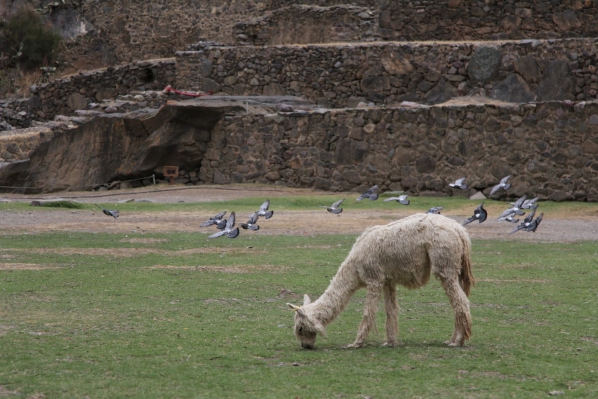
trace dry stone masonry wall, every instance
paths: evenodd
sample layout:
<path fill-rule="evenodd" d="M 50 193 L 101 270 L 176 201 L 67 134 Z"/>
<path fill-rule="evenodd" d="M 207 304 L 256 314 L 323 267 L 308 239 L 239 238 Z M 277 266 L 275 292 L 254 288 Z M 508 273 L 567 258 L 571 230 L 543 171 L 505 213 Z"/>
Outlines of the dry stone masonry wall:
<path fill-rule="evenodd" d="M 598 103 L 549 102 L 536 104 L 498 106 L 492 105 L 444 106 L 405 108 L 335 110 L 299 114 L 225 117 L 214 127 L 210 144 L 199 173 L 199 181 L 223 184 L 233 182 L 252 182 L 271 183 L 293 187 L 313 187 L 329 191 L 363 189 L 377 183 L 384 190 L 406 190 L 411 194 L 446 195 L 453 194 L 447 183 L 462 176 L 467 176 L 472 189 L 483 190 L 487 195 L 491 187 L 508 174 L 515 176 L 509 195 L 513 198 L 526 194 L 557 201 L 569 200 L 598 201 Z"/>
<path fill-rule="evenodd" d="M 177 84 L 188 89 L 221 92 L 233 95 L 302 95 L 326 107 L 352 107 L 363 101 L 380 105 L 408 101 L 437 104 L 462 95 L 482 95 L 505 101 L 521 103 L 535 101 L 566 100 L 588 100 L 596 98 L 598 87 L 596 44 L 595 39 L 564 39 L 560 40 L 526 40 L 514 42 L 474 43 L 387 43 L 261 47 L 207 47 L 199 51 L 177 53 Z"/>
<path fill-rule="evenodd" d="M 175 83 L 175 61 L 171 59 L 160 59 L 162 60 L 141 61 L 117 67 L 109 67 L 105 69 L 82 73 L 31 88 L 33 96 L 29 99 L 28 110 L 34 118 L 45 119 L 53 119 L 57 114 L 70 115 L 79 110 L 86 109 L 90 103 L 96 103 L 115 98 L 119 95 L 124 95 L 134 90 L 161 90 L 168 85 Z"/>
<path fill-rule="evenodd" d="M 456 41 L 477 40 L 494 40 L 535 38 L 539 39 L 577 37 L 592 37 L 598 35 L 598 0 L 525 1 L 513 0 L 494 1 L 454 0 L 439 1 L 433 0 L 414 1 L 407 0 L 380 0 L 380 35 L 387 40 L 452 40 Z"/>
<path fill-rule="evenodd" d="M 309 6 L 291 6 L 273 11 L 262 17 L 251 21 L 235 23 L 233 34 L 235 38 L 235 46 L 250 45 L 256 46 L 271 45 L 321 43 L 369 41 L 379 40 L 377 11 L 366 7 L 341 5 L 329 7 Z"/>

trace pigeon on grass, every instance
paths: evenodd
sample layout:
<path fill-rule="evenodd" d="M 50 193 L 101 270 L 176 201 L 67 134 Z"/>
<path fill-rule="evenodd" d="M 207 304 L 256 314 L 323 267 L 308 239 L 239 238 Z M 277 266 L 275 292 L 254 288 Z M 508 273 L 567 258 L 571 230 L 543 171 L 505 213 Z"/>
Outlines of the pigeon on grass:
<path fill-rule="evenodd" d="M 355 200 L 360 201 L 364 199 L 377 200 L 379 196 L 376 192 L 379 188 L 379 186 L 378 185 L 374 185 L 364 193 Z"/>
<path fill-rule="evenodd" d="M 478 220 L 480 224 L 481 223 L 485 221 L 487 217 L 487 212 L 483 207 L 483 203 L 481 203 L 474 211 L 474 215 L 471 217 L 465 220 L 462 225 L 464 226 L 476 220 Z"/>
<path fill-rule="evenodd" d="M 384 202 L 395 201 L 400 203 L 404 205 L 409 205 L 410 203 L 411 202 L 407 199 L 408 197 L 408 195 L 402 195 L 398 197 L 391 197 L 384 200 Z"/>
<path fill-rule="evenodd" d="M 102 210 L 102 211 L 105 215 L 114 217 L 116 220 L 119 216 L 119 211 L 117 210 L 111 210 L 104 208 L 99 205 L 95 204 L 98 208 Z"/>
<path fill-rule="evenodd" d="M 200 227 L 207 227 L 215 224 L 217 225 L 220 221 L 221 223 L 223 216 L 227 213 L 225 210 L 224 212 L 218 213 L 218 214 L 214 216 L 209 218 L 209 220 L 200 224 Z"/>
<path fill-rule="evenodd" d="M 343 209 L 339 207 L 345 199 L 341 199 L 341 200 L 335 202 L 330 206 L 319 206 L 325 208 L 326 208 L 328 212 L 335 214 L 339 214 L 342 213 Z"/>
<path fill-rule="evenodd" d="M 464 183 L 466 179 L 467 178 L 463 177 L 458 179 L 454 182 L 453 183 L 449 183 L 449 186 L 453 188 L 458 188 L 463 190 L 464 189 L 468 188 L 468 185 Z"/>
<path fill-rule="evenodd" d="M 210 238 L 215 238 L 220 237 L 225 235 L 229 238 L 236 238 L 239 234 L 239 228 L 234 228 L 235 222 L 235 213 L 233 212 L 232 211 L 228 219 L 224 228 L 220 231 L 209 236 L 207 237 Z"/>
<path fill-rule="evenodd" d="M 260 206 L 260 209 L 256 212 L 258 216 L 263 217 L 267 219 L 271 218 L 274 212 L 268 210 L 269 208 L 270 202 L 271 201 L 267 200 Z"/>
<path fill-rule="evenodd" d="M 254 212 L 246 223 L 242 223 L 241 226 L 243 229 L 247 229 L 255 231 L 259 230 L 260 227 L 256 224 L 259 218 L 257 212 Z"/>
<path fill-rule="evenodd" d="M 502 188 L 502 189 L 507 190 L 511 187 L 511 185 L 508 181 L 511 177 L 511 175 L 509 175 L 500 180 L 499 184 L 495 185 L 492 189 L 489 195 L 491 196 L 492 195 Z"/>

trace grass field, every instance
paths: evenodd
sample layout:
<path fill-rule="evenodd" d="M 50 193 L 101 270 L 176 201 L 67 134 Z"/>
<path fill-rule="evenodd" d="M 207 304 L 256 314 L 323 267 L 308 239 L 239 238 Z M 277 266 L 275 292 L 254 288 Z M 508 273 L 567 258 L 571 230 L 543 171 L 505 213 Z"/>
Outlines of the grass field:
<path fill-rule="evenodd" d="M 474 241 L 474 274 L 478 283 L 471 296 L 474 329 L 472 339 L 465 348 L 447 348 L 442 344 L 453 332 L 453 314 L 443 290 L 435 280 L 420 290 L 399 289 L 401 346 L 393 348 L 379 347 L 384 339 L 384 312 L 379 313 L 377 334 L 372 334 L 365 349 L 342 349 L 355 338 L 366 292 L 360 290 L 337 320 L 328 327 L 328 339 L 318 338 L 315 351 L 302 350 L 292 332 L 293 316 L 285 302 L 301 303 L 304 292 L 316 299 L 324 290 L 354 242 L 356 235 L 274 236 L 242 234 L 238 239 L 207 240 L 205 233 L 121 234 L 56 232 L 39 234 L 4 234 L 0 238 L 0 398 L 297 398 L 430 398 L 537 398 L 556 394 L 584 398 L 598 397 L 598 242 L 562 244 Z M 196 205 L 122 204 L 129 212 L 185 209 Z M 289 198 L 282 207 L 301 209 L 321 200 Z M 2 209 L 21 209 L 21 205 L 11 204 Z M 202 204 L 216 211 L 220 204 Z M 233 205 L 243 210 L 243 200 Z"/>

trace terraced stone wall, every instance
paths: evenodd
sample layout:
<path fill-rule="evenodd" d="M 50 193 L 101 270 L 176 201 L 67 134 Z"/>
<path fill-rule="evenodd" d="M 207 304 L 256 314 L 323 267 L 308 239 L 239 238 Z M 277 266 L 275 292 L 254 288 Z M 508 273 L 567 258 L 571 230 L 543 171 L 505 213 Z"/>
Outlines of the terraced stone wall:
<path fill-rule="evenodd" d="M 427 40 L 493 40 L 535 38 L 539 39 L 577 37 L 592 37 L 598 35 L 598 0 L 525 1 L 513 0 L 486 1 L 464 0 L 447 0 L 443 1 L 429 0 L 414 1 L 408 0 L 380 0 L 380 35 L 387 40 L 406 40 L 410 41 Z"/>
<path fill-rule="evenodd" d="M 204 90 L 239 95 L 292 95 L 303 96 L 329 108 L 352 107 L 361 102 L 370 102 L 381 105 L 407 101 L 437 104 L 458 96 L 481 95 L 505 101 L 522 103 L 535 101 L 595 99 L 598 91 L 598 63 L 595 39 L 564 39 L 559 40 L 482 43 L 389 43 L 255 47 L 207 47 L 199 51 L 176 53 L 177 85 L 188 90 Z"/>
<path fill-rule="evenodd" d="M 273 11 L 260 18 L 235 24 L 233 31 L 236 46 L 251 45 L 255 46 L 272 45 L 322 43 L 372 41 L 379 40 L 377 12 L 373 8 L 344 5 L 326 7 L 312 6 L 291 6 Z"/>
<path fill-rule="evenodd" d="M 537 104 L 497 106 L 493 105 L 444 106 L 404 108 L 334 110 L 301 114 L 224 117 L 214 128 L 208 150 L 201 164 L 199 179 L 208 183 L 249 182 L 270 183 L 293 187 L 314 187 L 330 191 L 362 189 L 377 183 L 384 190 L 405 190 L 409 193 L 433 195 L 472 194 L 476 189 L 488 194 L 491 187 L 508 174 L 513 175 L 513 188 L 508 191 L 511 199 L 525 194 L 558 201 L 569 200 L 598 201 L 598 103 L 549 102 Z M 465 175 L 473 190 L 466 192 L 453 192 L 446 184 Z"/>
<path fill-rule="evenodd" d="M 29 115 L 28 119 L 51 120 L 57 115 L 72 115 L 76 110 L 85 109 L 90 103 L 99 102 L 109 99 L 113 99 L 118 95 L 125 95 L 134 90 L 161 90 L 168 85 L 173 85 L 175 80 L 175 61 L 171 59 L 159 59 L 161 60 L 141 61 L 116 67 L 109 67 L 104 69 L 85 72 L 31 88 L 32 96 L 26 104 L 26 108 L 22 111 Z"/>

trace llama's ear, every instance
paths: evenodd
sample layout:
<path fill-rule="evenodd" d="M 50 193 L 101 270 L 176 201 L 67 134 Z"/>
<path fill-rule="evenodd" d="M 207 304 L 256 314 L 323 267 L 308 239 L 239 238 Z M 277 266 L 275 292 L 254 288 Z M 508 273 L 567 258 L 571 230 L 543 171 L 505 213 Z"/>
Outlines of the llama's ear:
<path fill-rule="evenodd" d="M 311 303 L 311 300 L 307 294 L 304 294 L 304 297 L 303 306 L 307 305 Z"/>
<path fill-rule="evenodd" d="M 286 304 L 292 309 L 292 310 L 297 311 L 301 308 L 300 307 L 296 305 L 289 303 Z"/>
<path fill-rule="evenodd" d="M 326 329 L 323 324 L 322 324 L 318 322 L 314 325 L 316 332 L 320 334 L 321 336 L 325 338 L 327 337 L 327 333 Z"/>

